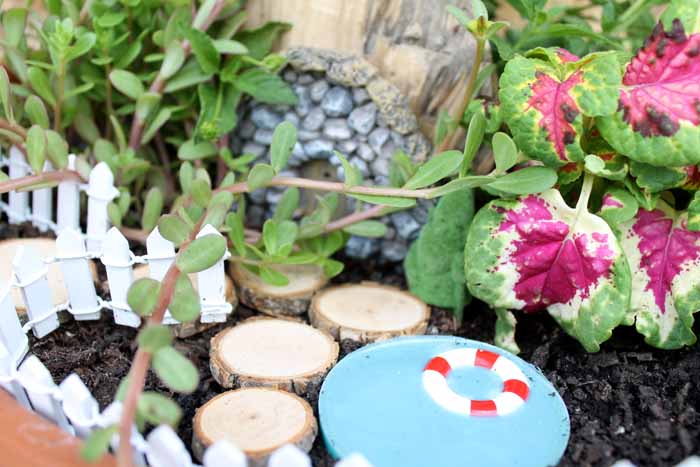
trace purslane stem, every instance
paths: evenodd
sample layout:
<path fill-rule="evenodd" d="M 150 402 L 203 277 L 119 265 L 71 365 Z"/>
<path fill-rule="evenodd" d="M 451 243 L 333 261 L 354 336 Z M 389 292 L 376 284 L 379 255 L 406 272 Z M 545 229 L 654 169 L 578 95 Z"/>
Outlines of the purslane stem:
<path fill-rule="evenodd" d="M 82 178 L 78 172 L 71 170 L 62 170 L 58 171 L 46 172 L 40 174 L 7 180 L 3 182 L 0 182 L 0 193 L 5 193 L 24 189 L 34 185 L 50 182 L 58 182 L 70 179 L 74 179 L 82 181 Z"/>

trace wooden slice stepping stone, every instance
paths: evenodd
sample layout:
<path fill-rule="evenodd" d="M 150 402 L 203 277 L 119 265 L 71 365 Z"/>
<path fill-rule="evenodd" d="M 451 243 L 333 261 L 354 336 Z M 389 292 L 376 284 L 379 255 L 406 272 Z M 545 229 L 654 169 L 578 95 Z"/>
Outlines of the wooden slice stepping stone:
<path fill-rule="evenodd" d="M 367 346 L 348 355 L 331 370 L 323 384 L 319 400 L 319 419 L 326 447 L 335 459 L 343 458 L 355 452 L 362 453 L 373 467 L 462 467 L 466 465 L 497 467 L 538 467 L 557 464 L 564 452 L 570 435 L 570 424 L 567 409 L 557 391 L 536 367 L 495 346 L 452 336 L 413 336 L 393 339 Z M 474 462 L 465 462 L 465 456 Z"/>
<path fill-rule="evenodd" d="M 285 286 L 274 286 L 266 283 L 258 276 L 239 264 L 232 263 L 230 269 L 239 296 L 242 303 L 261 312 L 275 317 L 298 316 L 307 312 L 312 296 L 328 282 L 321 267 L 314 265 L 279 265 L 274 268 L 289 277 L 289 284 Z"/>
<path fill-rule="evenodd" d="M 234 327 L 221 331 L 211 340 L 210 357 L 210 368 L 215 379 L 223 386 L 228 388 L 258 386 L 264 386 L 287 390 L 304 395 L 309 390 L 317 390 L 326 374 L 338 360 L 339 346 L 329 334 L 305 324 L 290 320 L 267 318 L 252 318 Z"/>
<path fill-rule="evenodd" d="M 34 238 L 30 239 L 13 239 L 0 242 L 0 279 L 8 282 L 13 280 L 13 270 L 12 261 L 19 247 L 24 246 L 34 248 L 42 258 L 53 257 L 56 255 L 56 240 L 48 238 Z M 52 292 L 53 302 L 55 306 L 68 302 L 68 292 L 63 279 L 63 275 L 59 263 L 55 262 L 48 265 L 47 281 Z M 14 301 L 16 309 L 20 315 L 27 312 L 20 289 L 12 287 L 11 291 Z M 94 280 L 97 281 L 97 271 L 93 261 L 88 261 L 89 267 Z"/>
<path fill-rule="evenodd" d="M 309 311 L 310 322 L 314 327 L 325 330 L 339 340 L 349 339 L 357 342 L 364 343 L 405 335 L 425 334 L 430 314 L 430 308 L 423 302 L 412 294 L 393 287 L 371 282 L 363 282 L 358 284 L 350 284 L 327 288 L 314 296 Z"/>
<path fill-rule="evenodd" d="M 179 338 L 186 338 L 204 331 L 205 330 L 220 324 L 216 322 L 212 323 L 203 323 L 198 319 L 195 321 L 172 326 L 175 336 Z M 226 301 L 232 304 L 234 311 L 237 305 L 238 301 L 232 280 L 226 275 L 225 280 Z M 134 281 L 143 278 L 149 278 L 149 268 L 147 264 L 142 264 L 133 268 L 133 277 Z M 189 277 L 195 290 L 198 291 L 198 283 L 197 274 L 193 272 Z"/>
<path fill-rule="evenodd" d="M 198 409 L 194 418 L 192 447 L 196 457 L 201 460 L 204 451 L 207 447 L 220 440 L 227 440 L 243 451 L 249 458 L 249 467 L 266 466 L 269 455 L 286 444 L 292 444 L 306 452 L 310 451 L 318 431 L 318 426 L 311 407 L 308 402 L 296 395 L 285 391 L 268 388 L 245 388 L 226 392 L 215 397 Z"/>

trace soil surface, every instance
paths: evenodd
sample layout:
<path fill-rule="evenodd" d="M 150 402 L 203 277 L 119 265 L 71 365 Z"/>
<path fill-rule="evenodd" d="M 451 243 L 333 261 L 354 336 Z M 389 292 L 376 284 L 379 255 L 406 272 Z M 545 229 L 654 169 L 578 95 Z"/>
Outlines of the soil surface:
<path fill-rule="evenodd" d="M 639 466 L 672 466 L 692 454 L 700 454 L 700 393 L 697 382 L 700 376 L 700 346 L 674 351 L 660 351 L 645 345 L 640 335 L 630 328 L 620 327 L 597 354 L 587 354 L 576 341 L 566 335 L 545 312 L 518 316 L 517 340 L 522 350 L 521 357 L 539 366 L 563 397 L 571 416 L 571 439 L 560 466 L 609 466 L 616 460 L 627 458 Z M 48 367 L 57 383 L 74 371 L 90 389 L 102 408 L 109 404 L 121 379 L 128 371 L 133 354 L 136 330 L 114 325 L 109 313 L 105 312 L 102 320 L 94 322 L 68 322 L 43 340 L 32 339 L 31 350 Z M 190 338 L 177 341 L 176 346 L 191 358 L 200 371 L 200 385 L 192 395 L 173 395 L 183 409 L 183 418 L 177 431 L 188 445 L 192 435 L 192 421 L 196 408 L 223 390 L 209 374 L 209 339 L 223 328 L 256 313 L 240 305 L 230 321 Z M 452 334 L 492 343 L 495 317 L 483 304 L 474 301 L 465 312 L 463 325 L 456 331 L 449 311 L 434 308 L 428 333 Z M 370 280 L 406 287 L 403 276 L 397 269 L 375 264 L 349 262 L 347 269 L 335 282 L 354 282 Z M 319 435 L 311 454 L 316 467 L 333 466 Z M 0 228 L 0 237 L 36 236 L 32 229 Z M 147 388 L 171 395 L 151 373 L 147 381 Z M 318 388 L 313 388 L 306 397 L 316 409 Z M 341 357 L 356 348 L 351 342 L 342 342 Z"/>

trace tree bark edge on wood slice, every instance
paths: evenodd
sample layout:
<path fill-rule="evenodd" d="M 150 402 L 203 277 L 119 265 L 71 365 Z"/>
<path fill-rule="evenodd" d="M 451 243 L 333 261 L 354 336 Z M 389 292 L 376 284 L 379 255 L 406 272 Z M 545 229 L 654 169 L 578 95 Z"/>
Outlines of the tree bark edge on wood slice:
<path fill-rule="evenodd" d="M 318 424 L 309 403 L 298 395 L 285 391 L 269 388 L 244 388 L 225 392 L 216 396 L 197 409 L 193 422 L 192 451 L 201 462 L 205 449 L 220 439 L 227 439 L 244 452 L 248 457 L 250 467 L 264 467 L 270 455 L 276 450 L 286 444 L 292 444 L 305 452 L 310 452 L 318 432 Z M 266 423 L 278 431 L 269 435 L 285 439 L 269 440 L 269 446 L 259 446 L 266 441 L 261 442 L 259 430 L 255 436 L 255 440 L 247 439 L 239 433 L 233 433 L 235 429 L 245 429 L 245 423 L 252 425 Z M 226 426 L 218 428 L 219 434 L 206 433 L 207 425 L 221 421 L 226 418 Z M 217 406 L 225 412 L 218 419 L 212 415 L 207 416 L 206 411 L 216 410 Z M 286 427 L 288 433 L 279 433 Z M 262 413 L 265 408 L 268 413 Z M 249 404 L 255 401 L 255 405 Z"/>
<path fill-rule="evenodd" d="M 313 295 L 327 283 L 327 279 L 324 275 L 322 268 L 316 265 L 285 265 L 275 266 L 275 268 L 290 278 L 290 284 L 282 287 L 276 287 L 265 283 L 256 275 L 233 261 L 230 266 L 230 273 L 233 278 L 239 299 L 242 303 L 267 315 L 275 317 L 298 316 L 306 313 Z"/>
<path fill-rule="evenodd" d="M 309 318 L 312 325 L 317 328 L 327 331 L 338 341 L 349 339 L 363 344 L 405 335 L 418 335 L 426 332 L 430 315 L 430 307 L 413 294 L 394 287 L 373 282 L 364 281 L 356 284 L 347 284 L 326 288 L 314 296 L 309 311 Z M 324 299 L 334 294 L 339 296 L 345 295 L 349 292 L 358 294 L 358 298 L 351 300 L 346 299 L 342 302 L 347 306 L 354 306 L 355 310 L 346 308 L 339 313 L 347 320 L 343 322 L 337 320 L 337 316 L 329 316 L 327 311 L 322 308 L 329 305 L 324 303 Z M 410 305 L 415 306 L 412 316 L 403 316 L 403 321 L 407 322 L 395 327 L 383 325 L 377 321 L 402 317 L 397 314 L 397 310 Z M 391 298 L 392 302 L 373 302 L 368 296 L 372 293 L 379 299 Z M 384 311 L 381 307 L 374 311 L 368 311 L 368 307 L 376 305 L 384 305 Z M 369 321 L 368 325 L 361 325 L 363 320 Z M 386 296 L 382 297 L 376 295 L 377 291 Z M 387 309 L 393 307 L 391 311 Z M 370 324 L 374 320 L 374 325 Z"/>
<path fill-rule="evenodd" d="M 265 317 L 253 317 L 220 332 L 212 338 L 210 348 L 210 369 L 215 380 L 222 386 L 228 388 L 265 387 L 285 390 L 302 395 L 317 393 L 327 373 L 337 362 L 339 354 L 339 345 L 330 334 L 324 331 L 294 320 Z M 296 343 L 288 342 L 291 335 L 300 340 Z M 302 352 L 302 348 L 308 349 L 305 356 Z"/>

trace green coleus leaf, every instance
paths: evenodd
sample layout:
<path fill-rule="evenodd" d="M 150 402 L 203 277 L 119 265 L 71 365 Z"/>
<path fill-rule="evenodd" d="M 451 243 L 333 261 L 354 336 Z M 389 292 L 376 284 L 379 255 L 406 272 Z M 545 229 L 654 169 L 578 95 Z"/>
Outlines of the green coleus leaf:
<path fill-rule="evenodd" d="M 635 216 L 639 208 L 639 204 L 635 198 L 625 189 L 617 187 L 611 187 L 603 196 L 600 209 L 598 215 L 604 219 L 615 229 L 619 223 L 627 221 Z"/>
<path fill-rule="evenodd" d="M 696 166 L 678 167 L 660 167 L 640 162 L 630 161 L 630 172 L 632 176 L 636 177 L 636 182 L 638 186 L 652 193 L 658 193 L 669 189 L 683 187 L 687 184 L 692 184 L 698 177 Z"/>
<path fill-rule="evenodd" d="M 604 219 L 589 213 L 583 206 L 573 210 L 566 204 L 557 190 L 549 190 L 537 195 L 529 195 L 513 200 L 495 200 L 485 206 L 476 214 L 468 235 L 465 251 L 469 252 L 465 262 L 467 283 L 471 294 L 495 307 L 532 312 L 545 309 L 557 320 L 567 333 L 579 340 L 587 351 L 598 351 L 600 343 L 609 338 L 614 328 L 623 322 L 628 311 L 631 283 L 629 267 L 617 238 Z"/>
<path fill-rule="evenodd" d="M 463 265 L 465 252 L 464 247 L 468 230 L 474 214 L 474 202 L 472 190 L 463 190 L 448 194 L 440 199 L 435 207 L 431 209 L 427 223 L 421 230 L 418 238 L 414 241 L 404 262 L 404 266 L 410 290 L 424 301 L 432 305 L 453 309 L 454 314 L 461 318 L 463 308 L 471 298 L 466 288 Z"/>
<path fill-rule="evenodd" d="M 690 232 L 687 227 L 688 217 L 686 213 L 678 213 L 661 200 L 654 210 L 640 210 L 634 218 L 620 225 L 622 246 L 631 267 L 633 284 L 630 322 L 636 318 L 636 328 L 644 336 L 647 343 L 659 348 L 672 349 L 695 343 L 696 337 L 693 332 L 693 315 L 700 307 L 700 248 L 700 232 Z"/>
<path fill-rule="evenodd" d="M 583 128 L 583 116 L 609 115 L 615 111 L 620 82 L 619 65 L 615 55 L 611 53 L 592 54 L 580 59 L 562 50 L 537 49 L 528 57 L 518 56 L 508 62 L 500 81 L 500 96 L 502 116 L 512 131 L 515 142 L 526 155 L 553 167 L 559 167 L 571 162 L 583 161 L 585 154 L 580 145 Z"/>
<path fill-rule="evenodd" d="M 689 231 L 695 232 L 700 231 L 700 191 L 697 191 L 689 204 L 687 211 L 688 220 L 686 226 Z"/>
<path fill-rule="evenodd" d="M 657 166 L 676 167 L 700 163 L 700 81 L 696 78 L 700 72 L 700 34 L 687 35 L 680 21 L 673 21 L 671 32 L 665 32 L 661 22 L 627 66 L 622 82 L 618 111 L 614 114 L 597 118 L 597 125 L 601 133 L 614 149 L 633 160 Z"/>
<path fill-rule="evenodd" d="M 662 15 L 661 20 L 666 29 L 672 29 L 674 19 L 679 19 L 683 25 L 686 33 L 700 33 L 700 0 L 672 0 Z"/>

